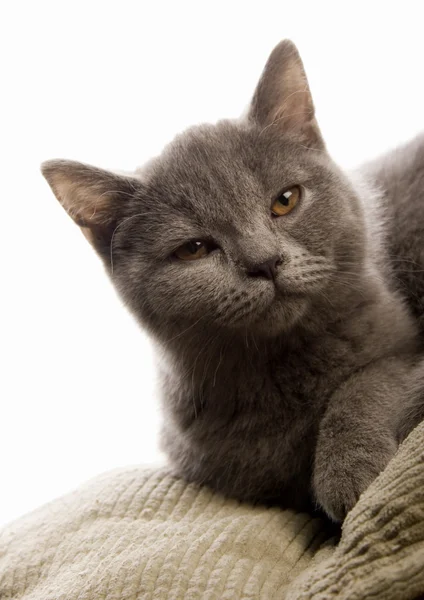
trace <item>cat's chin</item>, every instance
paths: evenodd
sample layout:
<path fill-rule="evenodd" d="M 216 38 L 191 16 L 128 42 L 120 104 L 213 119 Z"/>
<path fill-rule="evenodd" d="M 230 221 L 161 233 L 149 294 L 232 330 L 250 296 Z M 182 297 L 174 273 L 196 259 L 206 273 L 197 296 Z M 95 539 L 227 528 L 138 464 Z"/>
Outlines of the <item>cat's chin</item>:
<path fill-rule="evenodd" d="M 294 295 L 286 295 L 277 297 L 272 304 L 255 319 L 251 324 L 249 328 L 252 333 L 266 337 L 274 337 L 289 332 L 302 318 L 306 314 L 309 303 L 306 296 L 292 294 Z"/>

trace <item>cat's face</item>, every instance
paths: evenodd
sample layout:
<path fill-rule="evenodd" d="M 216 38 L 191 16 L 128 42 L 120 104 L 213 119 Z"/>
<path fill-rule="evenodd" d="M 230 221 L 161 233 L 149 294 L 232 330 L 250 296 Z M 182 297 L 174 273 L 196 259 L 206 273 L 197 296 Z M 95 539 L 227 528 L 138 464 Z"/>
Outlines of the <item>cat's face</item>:
<path fill-rule="evenodd" d="M 293 59 L 300 70 L 301 65 L 292 45 L 285 45 L 274 58 L 282 69 L 277 78 L 271 57 L 255 95 L 248 118 L 237 122 L 223 121 L 214 126 L 196 127 L 177 137 L 160 156 L 133 177 L 119 176 L 69 162 L 48 162 L 44 171 L 56 194 L 102 256 L 121 295 L 138 318 L 154 332 L 166 338 L 167 331 L 182 332 L 188 328 L 210 327 L 272 336 L 288 330 L 297 322 L 331 301 L 332 289 L 340 273 L 361 260 L 363 245 L 361 210 L 354 191 L 327 155 L 314 119 L 309 92 L 294 90 L 293 86 L 305 85 L 303 70 L 298 73 L 298 81 L 293 82 Z M 292 103 L 298 92 L 302 100 Z"/>
<path fill-rule="evenodd" d="M 215 126 L 195 128 L 175 140 L 161 157 L 151 165 L 126 221 L 117 229 L 113 242 L 114 279 L 133 310 L 157 322 L 180 322 L 183 328 L 197 321 L 201 325 L 212 324 L 229 328 L 275 334 L 287 329 L 319 301 L 331 295 L 331 283 L 352 233 L 355 197 L 326 156 L 321 153 L 308 150 L 256 126 L 246 127 L 236 123 L 222 122 Z M 286 189 L 298 198 L 293 207 L 282 205 L 281 216 L 274 214 Z"/>

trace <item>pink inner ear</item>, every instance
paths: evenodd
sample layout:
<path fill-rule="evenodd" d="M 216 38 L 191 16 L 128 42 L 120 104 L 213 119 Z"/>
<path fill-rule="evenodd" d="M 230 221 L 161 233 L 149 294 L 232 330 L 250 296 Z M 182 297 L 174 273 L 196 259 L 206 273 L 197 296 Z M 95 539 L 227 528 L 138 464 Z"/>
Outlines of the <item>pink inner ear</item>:
<path fill-rule="evenodd" d="M 292 55 L 286 60 L 276 78 L 268 83 L 273 89 L 272 97 L 273 103 L 269 108 L 269 113 L 267 117 L 268 124 L 275 124 L 286 130 L 302 129 L 304 125 L 310 122 L 314 116 L 314 109 L 311 95 L 306 77 L 300 58 L 296 55 Z"/>
<path fill-rule="evenodd" d="M 107 227 L 109 223 L 116 221 L 122 208 L 133 195 L 140 184 L 137 179 L 125 176 L 73 161 L 59 160 L 53 160 L 43 164 L 42 171 L 57 198 L 70 216 L 79 226 L 93 228 L 97 226 Z"/>
<path fill-rule="evenodd" d="M 89 226 L 99 224 L 106 223 L 112 218 L 113 208 L 113 190 L 107 191 L 97 184 L 92 185 L 75 181 L 71 181 L 65 177 L 61 177 L 60 180 L 56 179 L 53 184 L 57 197 L 65 209 L 78 225 L 83 226 Z"/>
<path fill-rule="evenodd" d="M 309 146 L 324 147 L 317 123 L 314 117 L 314 108 L 311 94 L 302 62 L 295 46 L 290 41 L 283 41 L 274 49 L 269 58 L 255 92 L 249 116 L 253 120 L 266 127 L 276 127 L 284 133 L 294 134 L 301 138 L 303 143 Z"/>
<path fill-rule="evenodd" d="M 302 89 L 294 89 L 285 99 L 282 104 L 276 106 L 274 115 L 270 115 L 270 120 L 274 123 L 277 121 L 283 121 L 280 126 L 290 128 L 302 128 L 304 125 L 312 120 L 314 115 L 314 110 L 309 90 L 304 84 Z"/>
<path fill-rule="evenodd" d="M 124 212 L 124 208 L 141 186 L 141 182 L 134 177 L 121 175 L 77 162 L 64 160 L 53 160 L 43 164 L 42 171 L 55 195 L 64 208 L 81 230 L 84 235 L 97 251 L 104 261 L 106 266 L 110 268 L 110 247 L 113 234 Z"/>

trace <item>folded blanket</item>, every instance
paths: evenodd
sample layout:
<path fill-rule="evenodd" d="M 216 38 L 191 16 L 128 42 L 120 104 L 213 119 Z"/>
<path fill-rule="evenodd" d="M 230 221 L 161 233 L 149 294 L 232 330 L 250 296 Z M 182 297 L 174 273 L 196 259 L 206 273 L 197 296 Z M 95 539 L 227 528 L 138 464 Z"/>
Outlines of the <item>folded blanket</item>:
<path fill-rule="evenodd" d="M 397 600 L 417 598 L 424 590 L 424 429 L 422 425 L 413 432 L 385 471 L 363 496 L 346 520 L 341 540 L 337 547 L 323 521 L 303 514 L 242 504 L 172 477 L 166 470 L 122 469 L 99 477 L 73 492 L 10 524 L 0 533 L 0 600 L 7 600 L 169 600 L 220 600 L 366 598 Z"/>
<path fill-rule="evenodd" d="M 330 600 L 334 598 L 341 600 L 362 600 L 370 598 L 374 600 L 417 600 L 424 597 L 424 422 L 410 434 L 386 469 L 362 496 L 344 522 L 341 541 L 329 559 L 321 561 L 318 553 L 314 559 L 312 567 L 296 581 L 291 590 L 286 596 L 286 600 Z"/>

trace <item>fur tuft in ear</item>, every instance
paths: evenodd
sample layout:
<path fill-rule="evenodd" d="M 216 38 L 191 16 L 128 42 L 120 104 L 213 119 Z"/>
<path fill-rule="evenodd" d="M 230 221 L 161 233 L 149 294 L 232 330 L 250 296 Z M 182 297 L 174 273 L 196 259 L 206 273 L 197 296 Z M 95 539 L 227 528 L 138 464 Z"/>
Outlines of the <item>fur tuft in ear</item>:
<path fill-rule="evenodd" d="M 274 48 L 267 62 L 253 97 L 248 117 L 265 128 L 269 126 L 277 127 L 283 132 L 292 134 L 308 146 L 316 148 L 323 148 L 324 144 L 316 121 L 314 107 L 310 90 L 302 62 L 296 47 L 290 40 L 284 40 Z"/>
<path fill-rule="evenodd" d="M 77 162 L 65 160 L 51 160 L 42 164 L 41 169 L 43 174 L 60 203 L 100 254 L 108 253 L 113 232 L 123 214 L 124 207 L 134 195 L 141 184 L 137 179 L 129 176 L 123 176 L 104 170 Z"/>

